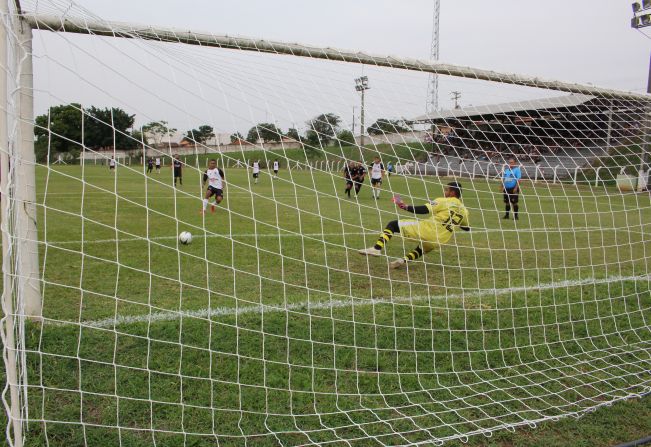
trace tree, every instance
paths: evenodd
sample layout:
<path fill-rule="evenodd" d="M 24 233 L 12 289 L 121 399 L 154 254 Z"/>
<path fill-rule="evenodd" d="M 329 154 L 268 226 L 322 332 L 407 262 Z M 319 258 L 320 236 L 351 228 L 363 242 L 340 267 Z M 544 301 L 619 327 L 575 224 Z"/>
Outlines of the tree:
<path fill-rule="evenodd" d="M 118 108 L 107 108 L 101 109 L 94 106 L 84 109 L 77 103 L 51 107 L 48 113 L 35 117 L 35 150 L 38 161 L 46 161 L 49 152 L 50 160 L 54 159 L 55 154 L 70 154 L 74 160 L 84 147 L 95 149 L 110 147 L 129 150 L 138 146 L 139 140 L 133 138 L 131 130 L 135 121 L 135 117 Z"/>
<path fill-rule="evenodd" d="M 299 134 L 297 129 L 293 128 L 289 128 L 287 133 L 286 135 L 287 137 L 299 142 L 301 141 L 301 138 Z"/>
<path fill-rule="evenodd" d="M 215 135 L 213 127 L 208 125 L 203 125 L 196 129 L 191 129 L 185 133 L 185 139 L 191 142 L 194 142 L 203 145 L 210 139 L 215 137 Z"/>
<path fill-rule="evenodd" d="M 338 139 L 340 144 L 343 145 L 356 145 L 356 143 L 355 138 L 353 134 L 350 130 L 345 129 L 340 131 L 337 135 L 337 139 Z"/>
<path fill-rule="evenodd" d="M 379 118 L 374 124 L 367 128 L 367 132 L 371 135 L 375 135 L 391 133 L 401 133 L 408 132 L 412 129 L 405 122 L 404 120 L 392 120 L 383 118 Z"/>
<path fill-rule="evenodd" d="M 325 114 L 322 114 L 307 122 L 308 130 L 305 134 L 310 145 L 315 147 L 326 146 L 336 135 L 339 129 L 339 125 L 341 121 L 340 117 L 332 113 Z"/>
<path fill-rule="evenodd" d="M 177 130 L 177 129 L 169 127 L 167 121 L 154 121 L 156 122 L 151 122 L 143 126 L 143 132 L 154 140 L 154 145 L 159 146 L 162 142 L 165 137 L 173 135 Z"/>
<path fill-rule="evenodd" d="M 34 131 L 36 139 L 35 144 L 35 149 L 37 160 L 41 162 L 54 159 L 54 154 L 65 153 L 69 153 L 75 150 L 80 150 L 81 145 L 82 123 L 82 116 L 81 105 L 77 103 L 73 103 L 68 105 L 61 105 L 50 108 L 48 113 L 36 117 Z"/>
<path fill-rule="evenodd" d="M 255 143 L 259 140 L 262 140 L 264 142 L 280 142 L 282 135 L 282 131 L 278 128 L 272 123 L 260 123 L 250 129 L 247 135 L 247 140 L 251 143 Z"/>
<path fill-rule="evenodd" d="M 133 139 L 131 130 L 135 121 L 135 115 L 130 115 L 122 109 L 116 108 L 105 108 L 101 109 L 94 106 L 85 109 L 86 116 L 84 120 L 84 142 L 87 147 L 94 148 L 100 148 L 113 147 L 128 150 L 138 146 L 140 142 Z"/>
<path fill-rule="evenodd" d="M 243 135 L 239 132 L 237 132 L 235 133 L 230 135 L 230 138 L 231 144 L 235 144 L 239 142 L 239 141 L 243 141 L 244 139 Z"/>

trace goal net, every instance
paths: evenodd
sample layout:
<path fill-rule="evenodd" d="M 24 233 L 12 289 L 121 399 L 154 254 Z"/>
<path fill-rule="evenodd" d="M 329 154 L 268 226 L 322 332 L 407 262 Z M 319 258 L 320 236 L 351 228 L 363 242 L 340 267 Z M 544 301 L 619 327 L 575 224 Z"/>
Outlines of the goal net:
<path fill-rule="evenodd" d="M 645 95 L 457 66 L 303 45 L 105 22 L 74 3 L 37 1 L 3 11 L 1 153 L 4 393 L 8 443 L 12 445 L 400 445 L 437 444 L 568 417 L 578 417 L 597 408 L 648 393 L 651 385 L 650 279 L 651 205 L 648 192 L 649 98 Z M 429 75 L 438 74 L 440 92 L 463 92 L 459 105 L 424 114 Z"/>

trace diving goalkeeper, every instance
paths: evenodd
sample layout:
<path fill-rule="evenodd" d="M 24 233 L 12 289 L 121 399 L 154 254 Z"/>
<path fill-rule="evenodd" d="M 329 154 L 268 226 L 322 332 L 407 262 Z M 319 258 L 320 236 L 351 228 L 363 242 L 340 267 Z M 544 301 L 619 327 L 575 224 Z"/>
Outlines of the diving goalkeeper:
<path fill-rule="evenodd" d="M 449 241 L 454 231 L 458 228 L 469 232 L 468 211 L 460 200 L 462 189 L 460 183 L 452 182 L 445 187 L 444 197 L 440 198 L 421 206 L 414 206 L 405 204 L 398 194 L 393 200 L 396 205 L 405 211 L 419 215 L 431 215 L 426 219 L 421 220 L 415 219 L 400 219 L 389 222 L 385 229 L 373 247 L 359 250 L 359 254 L 371 256 L 381 256 L 383 247 L 396 233 L 400 233 L 404 238 L 418 241 L 419 245 L 402 258 L 390 263 L 391 268 L 400 268 L 409 261 L 418 259 L 424 254 Z"/>

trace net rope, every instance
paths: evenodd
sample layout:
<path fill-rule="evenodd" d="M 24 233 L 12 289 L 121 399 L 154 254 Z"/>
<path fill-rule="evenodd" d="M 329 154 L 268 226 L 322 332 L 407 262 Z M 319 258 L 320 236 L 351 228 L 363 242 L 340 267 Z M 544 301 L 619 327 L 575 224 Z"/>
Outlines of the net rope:
<path fill-rule="evenodd" d="M 228 49 L 186 45 L 186 34 L 149 29 L 107 22 L 72 2 L 48 0 L 23 4 L 30 17 L 57 17 L 64 26 L 85 27 L 89 35 L 67 33 L 36 19 L 33 35 L 36 171 L 35 195 L 37 240 L 30 241 L 37 249 L 42 312 L 37 320 L 26 315 L 18 280 L 25 274 L 15 256 L 22 235 L 11 220 L 1 227 L 9 246 L 3 257 L 4 296 L 11 296 L 13 309 L 2 303 L 5 367 L 17 372 L 17 389 L 7 383 L 3 392 L 9 444 L 16 445 L 15 406 L 25 444 L 134 445 L 437 445 L 567 417 L 578 417 L 614 402 L 648 394 L 651 380 L 649 264 L 651 203 L 648 192 L 634 192 L 648 132 L 648 97 L 627 92 L 540 81 L 506 74 L 500 83 L 437 66 L 440 91 L 456 90 L 482 104 L 422 114 L 430 70 L 391 56 L 376 65 L 323 59 L 313 47 L 294 45 L 296 56 L 268 50 L 273 42 L 233 38 Z M 372 246 L 390 221 L 415 219 L 390 201 L 397 194 L 416 207 L 439 199 L 449 181 L 461 182 L 471 232 L 458 231 L 446 242 L 396 270 L 390 264 L 426 241 L 393 236 L 379 257 L 361 256 L 357 251 Z M 368 169 L 375 156 L 395 170 L 385 173 L 377 199 L 367 178 L 358 194 L 345 195 L 344 164 L 359 160 Z M 212 157 L 225 174 L 224 201 L 202 214 L 203 176 Z M 511 157 L 522 170 L 519 212 L 513 208 L 506 220 L 502 178 Z M 360 105 L 353 79 L 367 75 L 371 89 L 365 92 L 366 136 L 351 135 L 351 107 Z M 18 170 L 3 182 L 3 208 L 12 217 L 27 203 L 14 193 Z M 21 125 L 19 107 L 11 95 L 4 109 L 10 125 Z M 15 11 L 3 19 L 10 46 L 18 41 Z M 184 183 L 176 187 L 171 162 L 179 153 Z M 208 124 L 216 135 L 203 141 L 188 131 Z M 21 75 L 10 59 L 4 70 L 16 89 Z M 148 172 L 147 159 L 162 159 L 161 172 Z M 184 230 L 192 233 L 193 243 L 184 246 L 177 236 Z M 149 123 L 163 123 L 163 135 L 145 131 Z M 246 142 L 230 136 L 250 133 L 260 141 Z M 262 164 L 258 178 L 252 177 L 255 160 Z M 281 163 L 277 179 L 272 170 L 274 159 Z M 7 148 L 4 160 L 14 161 L 15 153 Z M 300 141 L 284 134 L 296 128 Z M 133 118 L 125 128 L 121 111 Z M 10 147 L 19 138 L 9 131 Z"/>

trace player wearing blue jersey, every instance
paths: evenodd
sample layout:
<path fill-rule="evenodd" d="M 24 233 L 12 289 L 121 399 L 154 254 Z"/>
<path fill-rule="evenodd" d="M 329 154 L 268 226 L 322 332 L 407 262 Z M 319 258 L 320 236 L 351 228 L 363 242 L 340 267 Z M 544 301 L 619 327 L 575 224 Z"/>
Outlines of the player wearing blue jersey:
<path fill-rule="evenodd" d="M 512 208 L 515 221 L 519 219 L 518 213 L 519 209 L 520 180 L 522 176 L 520 167 L 517 166 L 515 158 L 510 158 L 507 165 L 504 170 L 502 178 L 502 189 L 505 206 L 505 212 L 504 219 L 509 219 L 509 214 Z"/>

